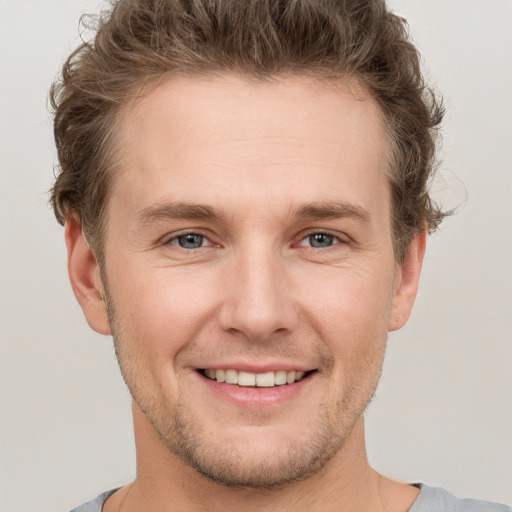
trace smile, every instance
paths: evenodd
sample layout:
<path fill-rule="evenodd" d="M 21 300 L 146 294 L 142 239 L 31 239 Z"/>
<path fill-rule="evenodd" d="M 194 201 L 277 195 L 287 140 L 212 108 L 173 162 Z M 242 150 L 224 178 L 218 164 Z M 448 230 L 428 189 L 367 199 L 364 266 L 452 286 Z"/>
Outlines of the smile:
<path fill-rule="evenodd" d="M 205 369 L 201 371 L 207 378 L 215 381 L 245 387 L 269 387 L 280 386 L 297 382 L 303 379 L 308 372 L 292 370 L 292 371 L 279 370 L 262 373 L 254 373 L 232 369 Z"/>

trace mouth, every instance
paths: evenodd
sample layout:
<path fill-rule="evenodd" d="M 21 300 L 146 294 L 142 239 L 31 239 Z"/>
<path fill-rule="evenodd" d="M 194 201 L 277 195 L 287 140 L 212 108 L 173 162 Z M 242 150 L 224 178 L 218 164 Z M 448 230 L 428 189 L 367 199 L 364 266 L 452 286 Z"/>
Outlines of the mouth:
<path fill-rule="evenodd" d="M 205 377 L 213 381 L 229 384 L 242 387 L 263 388 L 269 388 L 294 384 L 306 378 L 316 370 L 305 371 L 293 370 L 290 371 L 282 370 L 269 371 L 264 373 L 255 373 L 233 369 L 200 369 L 199 372 Z"/>

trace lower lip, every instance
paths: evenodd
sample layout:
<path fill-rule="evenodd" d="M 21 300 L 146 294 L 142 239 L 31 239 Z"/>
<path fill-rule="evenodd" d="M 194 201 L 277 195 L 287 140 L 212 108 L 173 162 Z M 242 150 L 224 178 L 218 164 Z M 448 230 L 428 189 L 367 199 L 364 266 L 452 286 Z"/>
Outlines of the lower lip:
<path fill-rule="evenodd" d="M 314 377 L 314 373 L 309 374 L 299 381 L 292 384 L 288 384 L 270 387 L 245 387 L 232 384 L 222 383 L 208 378 L 198 372 L 196 373 L 209 390 L 211 392 L 223 399 L 233 403 L 239 407 L 267 407 L 281 405 L 285 402 L 295 398 L 310 384 Z"/>

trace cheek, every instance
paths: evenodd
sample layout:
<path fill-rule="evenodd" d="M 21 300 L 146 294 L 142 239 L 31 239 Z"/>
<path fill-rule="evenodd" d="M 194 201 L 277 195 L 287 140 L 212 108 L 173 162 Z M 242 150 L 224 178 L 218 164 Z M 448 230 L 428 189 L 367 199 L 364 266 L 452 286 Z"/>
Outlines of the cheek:
<path fill-rule="evenodd" d="M 182 347 L 195 338 L 206 323 L 216 306 L 219 294 L 218 287 L 214 285 L 215 277 L 201 276 L 191 270 L 186 271 L 169 268 L 162 268 L 123 274 L 117 271 L 115 278 L 116 287 L 112 291 L 116 314 L 117 323 L 122 326 L 133 344 L 139 345 L 139 350 L 147 353 L 149 357 L 163 361 L 162 356 L 174 356 Z"/>
<path fill-rule="evenodd" d="M 375 383 L 380 374 L 387 338 L 387 326 L 391 302 L 392 278 L 385 279 L 378 273 L 356 272 L 345 269 L 336 269 L 328 279 L 324 279 L 325 286 L 304 297 L 303 310 L 308 322 L 326 347 L 333 361 L 332 375 L 336 381 L 335 386 L 346 390 Z"/>
<path fill-rule="evenodd" d="M 303 283 L 303 287 L 308 293 L 302 293 L 302 308 L 309 317 L 311 322 L 325 333 L 329 339 L 340 337 L 372 338 L 375 334 L 387 330 L 387 324 L 392 298 L 392 274 L 370 269 L 335 268 L 320 276 L 320 272 L 308 274 L 308 283 Z"/>

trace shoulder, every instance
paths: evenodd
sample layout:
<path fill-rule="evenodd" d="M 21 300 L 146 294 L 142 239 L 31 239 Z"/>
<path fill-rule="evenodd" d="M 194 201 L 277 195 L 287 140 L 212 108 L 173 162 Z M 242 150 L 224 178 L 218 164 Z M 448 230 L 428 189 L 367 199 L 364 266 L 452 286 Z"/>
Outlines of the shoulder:
<path fill-rule="evenodd" d="M 119 489 L 112 489 L 101 494 L 92 500 L 87 502 L 72 510 L 69 512 L 101 512 L 103 505 L 109 496 Z"/>
<path fill-rule="evenodd" d="M 420 494 L 413 505 L 408 512 L 512 512 L 511 508 L 505 505 L 478 500 L 470 499 L 459 499 L 452 494 L 441 488 L 430 487 L 423 484 L 417 484 L 421 490 Z"/>

